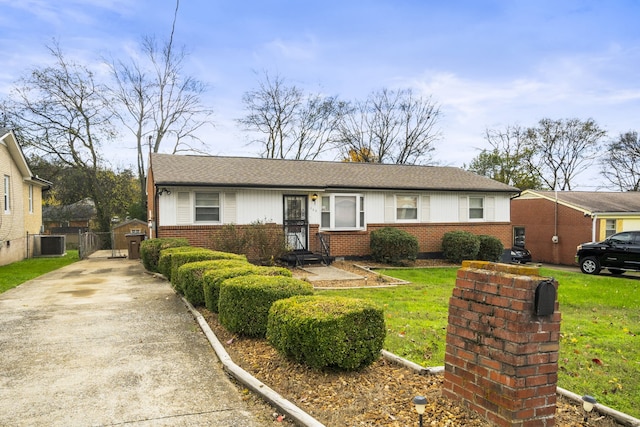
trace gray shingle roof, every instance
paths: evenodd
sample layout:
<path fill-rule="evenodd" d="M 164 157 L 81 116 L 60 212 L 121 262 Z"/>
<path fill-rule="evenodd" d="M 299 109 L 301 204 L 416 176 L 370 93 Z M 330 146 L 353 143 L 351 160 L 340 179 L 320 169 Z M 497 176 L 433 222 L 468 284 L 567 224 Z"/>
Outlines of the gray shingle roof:
<path fill-rule="evenodd" d="M 519 193 L 517 188 L 490 179 L 455 167 L 394 165 L 385 164 L 288 160 L 239 157 L 198 156 L 182 155 L 152 154 L 152 169 L 156 185 L 217 186 L 276 188 L 345 189 L 426 190 L 465 191 L 483 191 Z"/>
<path fill-rule="evenodd" d="M 640 192 L 615 192 L 571 191 L 558 191 L 557 196 L 559 201 L 593 213 L 602 213 L 606 212 L 611 213 L 617 212 L 624 213 L 640 212 Z M 556 193 L 553 191 L 532 191 L 531 194 L 538 194 L 549 199 L 555 199 Z"/>

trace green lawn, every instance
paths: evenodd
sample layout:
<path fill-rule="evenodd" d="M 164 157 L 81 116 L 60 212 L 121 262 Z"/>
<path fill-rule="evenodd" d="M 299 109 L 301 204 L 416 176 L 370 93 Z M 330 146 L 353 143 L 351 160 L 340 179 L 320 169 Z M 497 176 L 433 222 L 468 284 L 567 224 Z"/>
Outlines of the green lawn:
<path fill-rule="evenodd" d="M 639 418 L 640 410 L 637 405 L 640 400 L 640 280 L 621 277 L 595 276 L 541 268 L 541 275 L 555 277 L 559 283 L 558 296 L 562 315 L 559 372 L 559 386 L 581 395 L 588 394 L 595 396 L 600 403 Z M 373 300 L 384 306 L 388 332 L 384 349 L 424 366 L 442 366 L 444 362 L 449 297 L 455 284 L 456 268 L 388 269 L 381 273 L 413 282 L 396 288 L 319 291 L 324 294 L 348 296 Z"/>
<path fill-rule="evenodd" d="M 78 250 L 69 250 L 64 257 L 32 258 L 2 266 L 0 266 L 0 293 L 4 292 L 15 287 L 24 282 L 49 272 L 70 264 L 79 260 L 78 254 Z"/>

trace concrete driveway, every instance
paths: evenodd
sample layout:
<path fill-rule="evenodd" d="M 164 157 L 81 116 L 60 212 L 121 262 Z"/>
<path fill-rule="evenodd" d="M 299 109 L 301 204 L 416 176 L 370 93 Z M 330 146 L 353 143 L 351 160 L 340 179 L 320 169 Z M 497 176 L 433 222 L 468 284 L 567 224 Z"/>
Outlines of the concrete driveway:
<path fill-rule="evenodd" d="M 81 261 L 33 280 L 0 295 L 0 426 L 104 426 L 121 425 L 146 426 L 258 426 L 257 422 L 248 411 L 237 388 L 229 381 L 208 341 L 181 300 L 176 296 L 167 282 L 146 274 L 140 263 L 134 260 L 97 258 Z"/>

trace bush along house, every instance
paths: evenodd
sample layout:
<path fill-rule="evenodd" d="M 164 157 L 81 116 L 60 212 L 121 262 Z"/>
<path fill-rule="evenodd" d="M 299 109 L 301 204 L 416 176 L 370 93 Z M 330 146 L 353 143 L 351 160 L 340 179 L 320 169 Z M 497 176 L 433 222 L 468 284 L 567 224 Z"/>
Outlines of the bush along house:
<path fill-rule="evenodd" d="M 284 232 L 289 249 L 298 253 L 323 253 L 332 257 L 355 259 L 370 256 L 370 232 L 383 227 L 397 227 L 417 237 L 419 244 L 419 258 L 438 258 L 441 254 L 441 240 L 446 231 L 461 230 L 498 237 L 507 248 L 511 246 L 510 199 L 519 193 L 518 189 L 455 167 L 399 165 L 367 163 L 311 161 L 234 157 L 151 154 L 147 179 L 150 238 L 185 237 L 191 245 L 207 247 L 226 225 L 233 224 L 239 227 L 261 222 Z"/>

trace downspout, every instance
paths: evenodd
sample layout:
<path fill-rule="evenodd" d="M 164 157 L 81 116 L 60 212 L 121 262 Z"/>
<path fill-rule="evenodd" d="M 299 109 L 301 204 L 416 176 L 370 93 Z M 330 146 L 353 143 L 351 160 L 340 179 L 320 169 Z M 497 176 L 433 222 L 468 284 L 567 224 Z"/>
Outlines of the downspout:
<path fill-rule="evenodd" d="M 592 242 L 596 242 L 596 233 L 597 223 L 598 217 L 597 219 L 597 214 L 592 214 Z"/>

